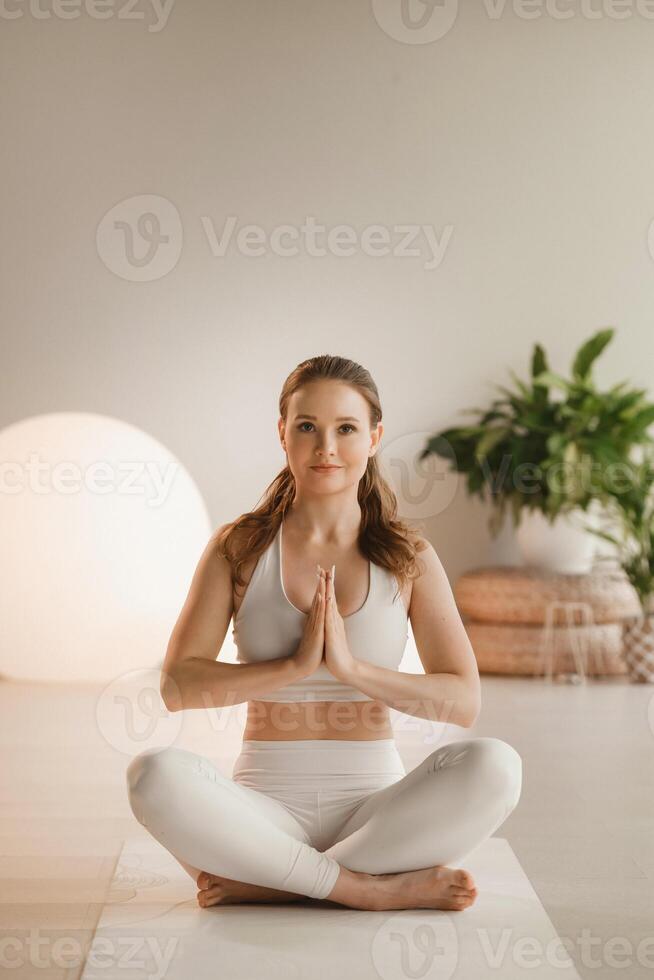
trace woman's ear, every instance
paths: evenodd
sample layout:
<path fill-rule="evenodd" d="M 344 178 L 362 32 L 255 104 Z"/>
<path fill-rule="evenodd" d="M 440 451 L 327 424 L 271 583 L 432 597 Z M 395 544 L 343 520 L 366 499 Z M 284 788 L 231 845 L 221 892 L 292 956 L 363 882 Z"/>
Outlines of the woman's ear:
<path fill-rule="evenodd" d="M 380 421 L 374 431 L 375 438 L 373 440 L 373 444 L 369 450 L 369 457 L 376 455 L 377 449 L 382 437 L 384 429 L 383 425 Z"/>

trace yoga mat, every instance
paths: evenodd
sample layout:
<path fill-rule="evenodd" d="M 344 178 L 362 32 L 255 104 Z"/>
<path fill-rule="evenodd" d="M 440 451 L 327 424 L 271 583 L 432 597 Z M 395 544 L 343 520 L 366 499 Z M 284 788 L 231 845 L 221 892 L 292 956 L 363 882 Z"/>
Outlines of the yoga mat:
<path fill-rule="evenodd" d="M 279 904 L 215 906 L 205 910 L 196 905 L 197 886 L 171 855 L 153 838 L 138 837 L 126 840 L 115 869 L 105 905 L 90 947 L 81 980 L 206 980 L 242 980 L 356 976 L 358 980 L 445 980 L 450 978 L 508 980 L 516 978 L 581 980 L 569 955 L 506 838 L 490 837 L 456 865 L 473 873 L 479 893 L 474 905 L 462 911 L 424 909 L 371 912 L 310 900 Z"/>

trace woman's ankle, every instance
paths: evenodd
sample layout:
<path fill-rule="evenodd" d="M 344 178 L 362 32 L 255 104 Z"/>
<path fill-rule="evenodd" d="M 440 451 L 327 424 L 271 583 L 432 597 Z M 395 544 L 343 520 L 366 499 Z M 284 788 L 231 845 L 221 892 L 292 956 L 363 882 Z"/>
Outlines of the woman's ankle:
<path fill-rule="evenodd" d="M 375 876 L 362 872 L 356 872 L 341 866 L 338 878 L 331 892 L 326 896 L 326 900 L 345 905 L 354 908 L 370 908 L 373 894 L 373 880 Z"/>

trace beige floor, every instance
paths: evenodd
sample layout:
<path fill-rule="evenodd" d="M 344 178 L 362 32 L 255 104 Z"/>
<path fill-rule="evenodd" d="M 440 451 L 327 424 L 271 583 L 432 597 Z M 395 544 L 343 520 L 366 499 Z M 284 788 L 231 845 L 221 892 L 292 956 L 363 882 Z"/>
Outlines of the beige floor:
<path fill-rule="evenodd" d="M 439 728 L 395 715 L 397 741 L 407 769 L 444 741 L 475 735 L 493 735 L 509 741 L 521 753 L 524 765 L 523 793 L 518 807 L 496 833 L 509 842 L 569 951 L 581 977 L 654 978 L 654 688 L 629 683 L 623 678 L 588 682 L 588 686 L 548 685 L 539 680 L 483 676 L 483 710 L 475 729 Z M 77 978 L 83 970 L 79 950 L 91 941 L 124 838 L 145 834 L 132 816 L 125 793 L 124 771 L 129 759 L 112 725 L 109 692 L 95 687 L 0 683 L 0 763 L 2 794 L 0 804 L 0 970 L 15 978 Z M 230 714 L 195 711 L 173 716 L 182 728 L 174 743 L 207 754 L 227 773 L 237 753 L 243 717 L 240 705 Z"/>

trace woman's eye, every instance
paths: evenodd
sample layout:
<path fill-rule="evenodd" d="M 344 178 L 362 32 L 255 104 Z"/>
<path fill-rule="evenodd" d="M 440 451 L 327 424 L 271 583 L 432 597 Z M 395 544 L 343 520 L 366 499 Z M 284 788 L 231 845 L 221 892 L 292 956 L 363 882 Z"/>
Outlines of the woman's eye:
<path fill-rule="evenodd" d="M 312 423 L 306 422 L 302 422 L 298 427 L 298 431 L 304 431 L 303 426 L 307 425 L 312 426 Z M 351 430 L 356 431 L 354 427 L 348 423 L 345 423 L 340 429 L 346 428 Z"/>

